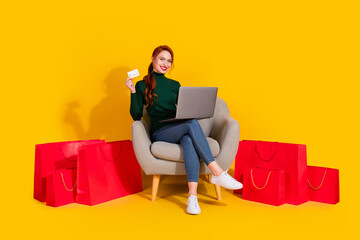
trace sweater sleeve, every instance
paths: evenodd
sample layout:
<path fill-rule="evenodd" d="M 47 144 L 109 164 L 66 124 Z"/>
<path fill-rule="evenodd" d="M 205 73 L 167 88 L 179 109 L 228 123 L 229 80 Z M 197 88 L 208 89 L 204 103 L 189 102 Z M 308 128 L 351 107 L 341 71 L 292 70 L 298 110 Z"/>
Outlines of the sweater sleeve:
<path fill-rule="evenodd" d="M 130 113 L 134 121 L 139 120 L 142 118 L 143 114 L 143 107 L 144 103 L 142 93 L 141 91 L 139 82 L 137 82 L 135 86 L 136 91 L 135 93 L 131 93 L 131 100 L 130 109 Z"/>
<path fill-rule="evenodd" d="M 177 95 L 176 104 L 178 102 L 179 90 L 179 89 L 181 86 L 182 85 L 178 82 L 176 82 L 177 84 L 176 88 L 177 86 L 177 93 L 176 91 Z"/>

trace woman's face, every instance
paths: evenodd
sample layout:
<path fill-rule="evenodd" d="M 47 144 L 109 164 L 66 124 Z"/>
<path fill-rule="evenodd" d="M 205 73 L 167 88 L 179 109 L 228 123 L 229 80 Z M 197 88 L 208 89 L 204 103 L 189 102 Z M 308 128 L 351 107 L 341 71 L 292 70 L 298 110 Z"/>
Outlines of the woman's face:
<path fill-rule="evenodd" d="M 155 57 L 157 58 L 152 57 L 153 68 L 155 72 L 165 74 L 171 66 L 172 64 L 172 60 L 171 55 L 169 51 L 163 50 Z"/>

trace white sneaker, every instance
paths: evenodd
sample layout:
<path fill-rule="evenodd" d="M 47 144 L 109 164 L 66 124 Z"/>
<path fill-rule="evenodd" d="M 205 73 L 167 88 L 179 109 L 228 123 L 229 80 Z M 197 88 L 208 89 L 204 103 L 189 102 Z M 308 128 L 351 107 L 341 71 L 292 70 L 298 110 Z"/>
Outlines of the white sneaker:
<path fill-rule="evenodd" d="M 241 189 L 243 188 L 243 184 L 239 182 L 232 177 L 226 172 L 228 171 L 224 171 L 223 173 L 218 176 L 216 176 L 212 175 L 210 182 L 213 184 L 219 185 L 225 188 L 233 190 Z"/>
<path fill-rule="evenodd" d="M 197 196 L 193 195 L 190 195 L 187 201 L 187 213 L 196 215 L 199 214 L 200 214 L 201 210 L 199 206 Z"/>

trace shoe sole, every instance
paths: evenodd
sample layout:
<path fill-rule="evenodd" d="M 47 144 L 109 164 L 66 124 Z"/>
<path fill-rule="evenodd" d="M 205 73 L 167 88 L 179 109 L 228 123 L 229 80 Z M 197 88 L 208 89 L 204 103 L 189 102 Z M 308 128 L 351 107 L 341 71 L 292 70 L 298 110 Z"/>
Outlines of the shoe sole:
<path fill-rule="evenodd" d="M 187 210 L 187 213 L 193 215 L 197 215 L 201 213 L 201 211 L 197 212 L 188 212 Z"/>
<path fill-rule="evenodd" d="M 211 182 L 213 184 L 218 185 L 224 188 L 231 190 L 238 190 L 243 188 L 243 186 L 242 186 L 239 188 L 229 188 L 224 186 L 217 183 Z"/>

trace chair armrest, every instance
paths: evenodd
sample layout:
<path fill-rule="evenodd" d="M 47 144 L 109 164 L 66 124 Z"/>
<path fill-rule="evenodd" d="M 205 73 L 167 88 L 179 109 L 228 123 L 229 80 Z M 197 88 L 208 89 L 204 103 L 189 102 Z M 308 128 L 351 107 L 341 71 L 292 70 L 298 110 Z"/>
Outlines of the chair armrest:
<path fill-rule="evenodd" d="M 220 151 L 216 159 L 218 163 L 224 170 L 228 170 L 231 166 L 233 162 L 236 155 L 239 143 L 239 138 L 240 134 L 239 123 L 229 115 L 227 115 L 216 123 L 213 128 L 211 132 L 211 137 L 218 141 L 220 147 Z"/>
<path fill-rule="evenodd" d="M 152 167 L 156 166 L 156 161 L 157 161 L 152 154 L 150 150 L 150 148 L 152 143 L 150 139 L 149 132 L 149 128 L 144 120 L 139 120 L 141 121 L 134 121 L 132 125 L 132 141 L 135 154 L 138 162 L 144 172 L 148 175 L 152 173 L 153 171 Z"/>

